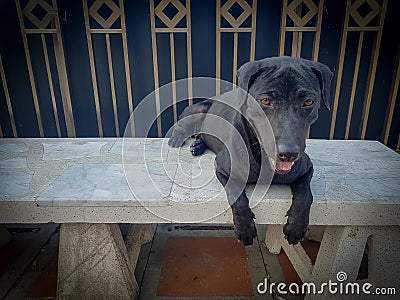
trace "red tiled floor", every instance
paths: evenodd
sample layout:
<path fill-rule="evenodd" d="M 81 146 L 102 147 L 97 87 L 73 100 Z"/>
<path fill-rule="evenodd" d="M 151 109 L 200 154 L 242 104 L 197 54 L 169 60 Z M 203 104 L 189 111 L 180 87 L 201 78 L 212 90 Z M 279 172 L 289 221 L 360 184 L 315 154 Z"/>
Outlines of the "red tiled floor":
<path fill-rule="evenodd" d="M 26 297 L 31 298 L 41 298 L 54 299 L 56 298 L 57 282 L 58 258 L 58 253 L 53 253 L 49 264 L 43 268 L 45 269 L 40 270 L 34 281 L 30 285 L 26 293 Z"/>
<path fill-rule="evenodd" d="M 172 237 L 167 240 L 164 252 L 162 269 L 157 292 L 157 296 L 184 296 L 188 297 L 195 296 L 253 296 L 253 290 L 247 263 L 246 255 L 244 246 L 232 237 Z"/>

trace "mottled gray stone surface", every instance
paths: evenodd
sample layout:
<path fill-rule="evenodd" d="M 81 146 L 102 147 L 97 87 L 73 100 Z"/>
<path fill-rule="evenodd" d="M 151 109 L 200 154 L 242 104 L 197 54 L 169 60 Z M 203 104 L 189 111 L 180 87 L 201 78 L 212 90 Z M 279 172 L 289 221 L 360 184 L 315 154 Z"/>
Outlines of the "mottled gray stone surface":
<path fill-rule="evenodd" d="M 127 181 L 135 199 L 144 205 L 165 205 L 171 202 L 169 198 L 173 184 L 173 180 L 176 172 L 176 165 L 172 164 L 167 164 L 151 163 L 152 162 L 144 164 L 125 164 L 124 167 L 126 176 L 125 180 Z"/>
<path fill-rule="evenodd" d="M 2 202 L 8 198 L 2 198 L 5 196 L 22 196 L 30 192 L 30 181 L 32 180 L 33 172 L 19 171 L 6 171 L 0 170 L 0 195 Z"/>
<path fill-rule="evenodd" d="M 0 157 L 0 168 L 6 169 L 9 168 L 13 169 L 18 168 L 26 168 L 27 166 L 27 161 L 26 157 L 14 157 L 16 158 L 12 158 L 3 160 L 2 161 Z"/>
<path fill-rule="evenodd" d="M 84 201 L 102 201 L 125 200 L 129 200 L 133 198 L 125 179 L 122 165 L 118 165 L 112 164 L 108 165 L 94 164 L 80 164 L 71 166 L 44 190 L 37 199 L 39 201 L 49 201 L 53 204 L 56 202 L 65 204 Z"/>
<path fill-rule="evenodd" d="M 51 220 L 64 220 L 67 216 L 57 214 L 66 207 L 75 221 L 90 220 L 102 220 L 100 215 L 93 215 L 90 211 L 100 211 L 107 220 L 129 221 L 131 214 L 143 221 L 166 219 L 159 214 L 168 214 L 172 217 L 183 214 L 188 222 L 192 219 L 203 219 L 210 211 L 219 210 L 218 220 L 230 220 L 224 211 L 227 206 L 226 193 L 214 175 L 214 155 L 208 151 L 202 156 L 194 157 L 190 154 L 188 141 L 181 149 L 168 148 L 166 139 L 120 139 L 112 138 L 94 139 L 0 139 L 0 220 L 18 220 L 5 213 L 17 203 L 33 203 L 34 207 L 18 212 L 20 218 L 32 222 L 38 221 L 39 208 L 50 207 L 46 212 L 40 211 L 40 220 L 44 220 L 46 214 L 57 213 Z M 308 140 L 306 150 L 314 163 L 315 172 L 311 184 L 314 196 L 314 203 L 311 210 L 310 222 L 318 223 L 374 224 L 398 222 L 400 215 L 400 156 L 380 143 L 373 141 L 348 141 Z M 257 222 L 283 222 L 285 213 L 291 202 L 290 187 L 283 185 L 274 185 L 269 189 L 262 187 L 255 190 L 251 185 L 246 190 L 257 215 Z M 141 205 L 157 207 L 150 212 Z M 117 209 L 114 214 L 107 206 Z M 134 212 L 126 207 L 135 207 Z M 90 209 L 80 211 L 79 207 Z"/>
<path fill-rule="evenodd" d="M 104 205 L 108 206 L 123 205 L 141 205 L 142 202 L 148 205 L 158 205 L 167 204 L 174 177 L 176 165 L 164 166 L 157 164 L 144 165 L 126 164 L 125 166 L 121 164 L 110 164 L 106 165 L 98 164 L 80 164 L 71 166 L 44 190 L 36 200 L 53 205 L 83 205 L 87 206 L 96 205 Z M 172 178 L 168 177 L 168 173 L 172 174 Z M 124 171 L 127 173 L 126 179 Z"/>
<path fill-rule="evenodd" d="M 11 153 L 18 153 L 25 152 L 29 149 L 28 148 L 25 144 L 18 143 L 13 143 L 12 140 L 8 139 L 5 139 L 6 143 L 1 143 L 0 146 L 0 152 Z"/>
<path fill-rule="evenodd" d="M 138 139 L 126 138 L 117 141 L 110 150 L 110 153 L 121 155 L 125 159 L 133 159 L 137 161 L 166 161 L 170 149 L 165 139 Z"/>
<path fill-rule="evenodd" d="M 373 141 L 325 141 L 309 140 L 307 144 L 307 151 L 311 158 L 314 164 L 314 174 L 311 185 L 315 201 L 361 201 L 366 202 L 375 201 L 398 202 L 400 193 L 400 156 L 380 143 Z"/>
<path fill-rule="evenodd" d="M 96 156 L 96 157 L 100 156 L 100 151 L 102 147 L 107 144 L 105 142 L 97 141 L 79 142 L 79 140 L 63 141 L 53 141 L 51 142 L 43 142 L 44 151 L 43 158 L 45 160 L 60 160 L 81 158 L 90 157 Z"/>

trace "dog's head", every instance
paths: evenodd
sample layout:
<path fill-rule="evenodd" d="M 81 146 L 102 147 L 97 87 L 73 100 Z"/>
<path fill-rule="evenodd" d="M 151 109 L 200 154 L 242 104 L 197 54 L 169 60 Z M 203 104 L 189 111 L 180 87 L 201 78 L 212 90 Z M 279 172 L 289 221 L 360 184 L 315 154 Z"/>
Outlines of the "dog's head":
<path fill-rule="evenodd" d="M 318 111 L 322 102 L 330 110 L 330 85 L 333 74 L 325 64 L 299 58 L 285 57 L 276 57 L 245 63 L 238 71 L 238 85 L 255 99 L 265 113 L 272 127 L 275 137 L 277 153 L 276 172 L 284 174 L 289 172 L 294 162 L 305 152 L 305 142 L 309 128 L 318 118 Z M 247 101 L 243 101 L 243 106 L 248 105 Z M 262 131 L 256 134 L 262 135 Z M 247 117 L 251 118 L 251 114 Z"/>

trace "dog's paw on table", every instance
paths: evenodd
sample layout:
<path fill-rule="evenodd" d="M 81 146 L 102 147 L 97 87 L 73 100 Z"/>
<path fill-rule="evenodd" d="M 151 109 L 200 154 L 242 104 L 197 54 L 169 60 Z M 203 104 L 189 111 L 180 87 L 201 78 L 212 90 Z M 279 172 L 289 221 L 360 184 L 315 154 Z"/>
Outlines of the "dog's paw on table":
<path fill-rule="evenodd" d="M 205 152 L 206 148 L 206 146 L 203 140 L 199 139 L 197 139 L 191 144 L 190 148 L 190 152 L 191 152 L 193 156 L 197 156 L 203 154 Z"/>
<path fill-rule="evenodd" d="M 306 234 L 308 226 L 308 224 L 295 222 L 286 223 L 283 229 L 283 234 L 284 232 L 285 237 L 290 245 L 294 245 L 303 240 Z"/>

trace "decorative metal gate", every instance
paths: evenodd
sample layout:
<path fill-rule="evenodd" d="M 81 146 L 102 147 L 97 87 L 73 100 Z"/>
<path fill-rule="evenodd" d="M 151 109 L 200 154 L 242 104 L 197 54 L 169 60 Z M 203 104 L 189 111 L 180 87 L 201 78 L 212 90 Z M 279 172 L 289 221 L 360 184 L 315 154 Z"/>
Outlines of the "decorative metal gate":
<path fill-rule="evenodd" d="M 150 0 L 132 1 L 114 0 L 14 0 L 1 3 L 0 60 L 0 137 L 121 136 L 128 119 L 135 107 L 146 94 L 166 83 L 187 77 L 206 76 L 228 80 L 236 84 L 236 70 L 244 62 L 269 56 L 288 55 L 326 62 L 335 73 L 332 95 L 332 109 L 330 113 L 321 111 L 321 117 L 313 127 L 309 136 L 320 138 L 377 139 L 393 148 L 400 147 L 400 108 L 398 97 L 400 76 L 399 35 L 391 33 L 391 28 L 396 28 L 399 2 L 394 0 L 274 0 L 268 1 L 246 0 Z M 172 115 L 159 115 L 162 100 L 157 92 L 154 105 L 158 118 L 152 136 L 162 136 L 177 119 L 182 108 L 177 103 L 176 85 L 172 84 Z M 188 105 L 193 104 L 192 83 L 189 79 L 188 88 L 189 94 Z M 135 122 L 131 122 L 131 131 L 135 133 Z M 216 94 L 221 92 L 217 83 Z"/>

